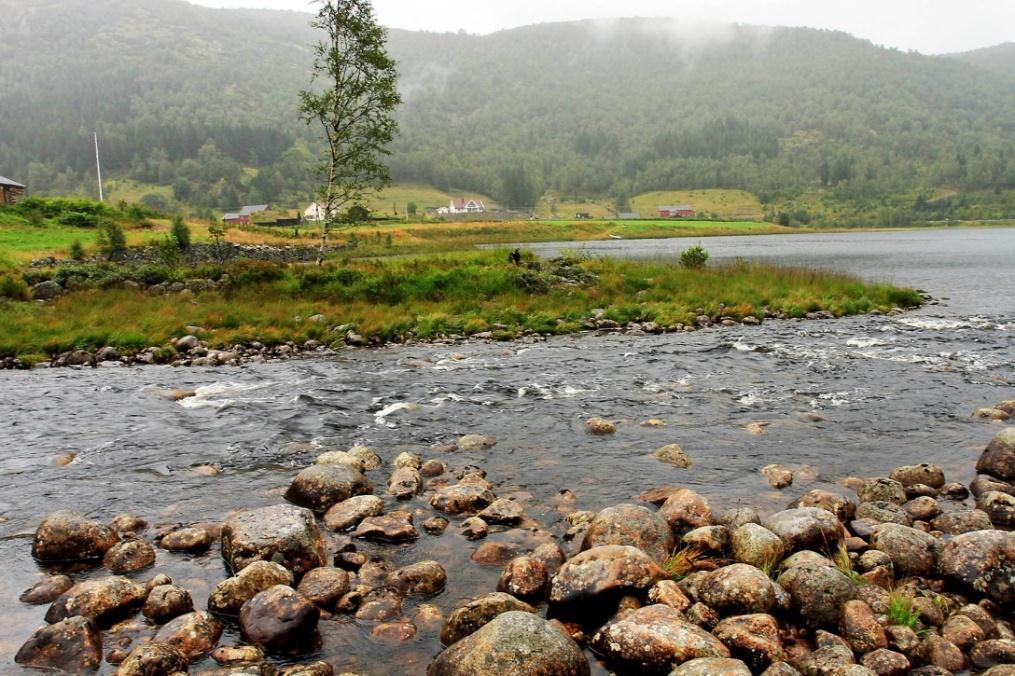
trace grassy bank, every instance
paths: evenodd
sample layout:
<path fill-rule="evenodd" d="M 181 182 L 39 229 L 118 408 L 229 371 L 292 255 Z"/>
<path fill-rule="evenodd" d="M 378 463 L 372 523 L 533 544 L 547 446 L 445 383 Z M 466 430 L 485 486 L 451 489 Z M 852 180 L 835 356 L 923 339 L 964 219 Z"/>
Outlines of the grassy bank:
<path fill-rule="evenodd" d="M 203 327 L 208 344 L 224 347 L 256 340 L 267 344 L 314 339 L 329 343 L 341 337 L 328 328 L 345 324 L 363 336 L 386 340 L 490 331 L 497 338 L 510 338 L 527 331 L 554 334 L 578 331 L 595 308 L 605 309 L 605 318 L 619 322 L 652 321 L 669 328 L 692 323 L 699 307 L 714 316 L 722 303 L 726 317 L 762 316 L 764 308 L 798 317 L 809 311 L 828 310 L 838 315 L 919 304 L 918 293 L 881 284 L 868 284 L 846 275 L 741 263 L 692 271 L 672 264 L 597 259 L 542 263 L 530 258 L 518 267 L 506 263 L 506 251 L 409 257 L 389 260 L 365 259 L 317 266 L 284 266 L 250 263 L 198 269 L 144 267 L 133 273 L 121 267 L 90 268 L 88 283 L 98 287 L 70 292 L 52 302 L 0 301 L 0 355 L 37 361 L 70 349 L 95 349 L 109 344 L 128 351 L 163 345 L 192 326 Z M 218 290 L 199 293 L 158 295 L 122 285 L 135 273 L 142 282 L 179 281 L 198 276 L 231 280 Z M 324 322 L 307 319 L 322 314 Z"/>

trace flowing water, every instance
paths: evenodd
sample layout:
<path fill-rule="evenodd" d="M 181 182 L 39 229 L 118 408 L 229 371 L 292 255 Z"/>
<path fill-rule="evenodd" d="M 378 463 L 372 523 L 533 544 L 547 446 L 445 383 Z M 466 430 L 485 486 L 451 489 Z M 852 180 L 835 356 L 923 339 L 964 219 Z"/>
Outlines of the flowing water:
<path fill-rule="evenodd" d="M 180 369 L 162 367 L 0 372 L 0 554 L 6 573 L 0 589 L 0 673 L 18 673 L 12 655 L 42 619 L 46 608 L 23 605 L 16 598 L 44 572 L 30 557 L 31 532 L 46 512 L 69 507 L 105 520 L 126 511 L 159 523 L 217 521 L 234 508 L 277 504 L 294 471 L 312 462 L 317 446 L 371 445 L 388 461 L 404 449 L 441 459 L 451 466 L 482 465 L 498 495 L 523 499 L 528 514 L 557 536 L 567 530 L 562 516 L 573 509 L 597 510 L 660 484 L 681 484 L 707 495 L 715 510 L 747 503 L 773 512 L 813 487 L 844 491 L 836 482 L 849 475 L 875 475 L 912 462 L 939 462 L 952 480 L 971 480 L 976 457 L 999 426 L 970 419 L 971 410 L 1015 397 L 1015 229 L 960 230 L 705 239 L 714 260 L 738 257 L 837 269 L 922 288 L 941 302 L 900 316 L 869 316 L 830 321 L 770 321 L 762 325 L 643 337 L 587 334 L 534 342 L 397 347 L 236 368 Z M 336 668 L 372 674 L 421 673 L 440 648 L 436 628 L 423 628 L 407 643 L 392 645 L 372 639 L 370 627 L 340 616 L 321 622 L 321 652 Z M 448 567 L 448 587 L 432 600 L 446 613 L 464 600 L 494 589 L 500 568 L 476 565 L 468 559 L 477 544 L 460 537 L 455 518 L 446 534 L 399 546 L 359 545 L 398 565 L 434 558 Z M 155 568 L 135 575 L 142 580 L 163 571 L 191 592 L 199 609 L 225 572 L 216 548 L 202 557 L 159 552 Z M 664 240 L 532 246 L 545 256 L 565 248 L 621 256 L 678 256 L 688 241 Z M 777 463 L 813 466 L 815 474 L 782 491 L 771 490 L 757 471 L 762 465 Z M 472 432 L 493 435 L 499 444 L 487 451 L 447 453 L 439 447 Z M 678 442 L 694 461 L 690 470 L 673 469 L 653 459 L 653 449 Z M 618 421 L 618 433 L 606 438 L 587 435 L 582 421 L 595 414 Z M 541 537 L 516 529 L 489 538 L 531 548 Z M 195 389 L 198 395 L 176 403 L 163 396 L 167 389 Z M 431 513 L 423 498 L 409 502 L 418 523 Z M 380 495 L 388 475 L 384 470 L 369 474 Z M 666 421 L 662 429 L 638 425 L 649 417 Z M 199 464 L 218 468 L 216 477 L 196 473 Z M 69 466 L 55 465 L 55 457 L 76 454 Z M 765 423 L 765 434 L 751 434 L 748 423 Z M 232 625 L 221 643 L 238 639 Z M 410 620 L 418 598 L 404 606 Z"/>

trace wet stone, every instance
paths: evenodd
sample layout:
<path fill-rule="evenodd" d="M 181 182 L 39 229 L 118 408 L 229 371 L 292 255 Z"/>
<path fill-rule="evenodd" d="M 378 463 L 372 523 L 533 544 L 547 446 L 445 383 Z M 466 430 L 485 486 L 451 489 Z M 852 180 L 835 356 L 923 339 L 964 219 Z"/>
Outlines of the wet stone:
<path fill-rule="evenodd" d="M 99 559 L 117 542 L 118 536 L 110 527 L 97 521 L 89 519 L 75 512 L 67 510 L 59 510 L 47 516 L 36 530 L 32 547 L 32 556 L 39 561 L 50 561 L 54 562 Z"/>
<path fill-rule="evenodd" d="M 317 513 L 324 513 L 332 506 L 353 496 L 371 493 L 373 489 L 369 481 L 357 470 L 346 465 L 334 465 L 322 464 L 309 467 L 301 471 L 293 480 L 285 495 L 287 500 L 299 506 L 308 508 Z"/>
<path fill-rule="evenodd" d="M 419 469 L 422 464 L 422 460 L 418 454 L 406 451 L 403 451 L 393 459 L 392 464 L 396 469 L 403 468 Z"/>
<path fill-rule="evenodd" d="M 310 571 L 303 577 L 297 588 L 299 594 L 319 607 L 329 609 L 333 608 L 340 598 L 349 591 L 350 582 L 348 573 L 340 568 L 330 567 L 321 567 Z"/>
<path fill-rule="evenodd" d="M 263 651 L 255 646 L 249 646 L 237 645 L 235 646 L 221 646 L 212 651 L 211 656 L 214 661 L 220 665 L 227 666 L 259 663 L 264 659 L 264 655 Z"/>
<path fill-rule="evenodd" d="M 488 506 L 495 500 L 494 494 L 481 483 L 461 482 L 456 484 L 439 489 L 431 499 L 430 504 L 436 510 L 449 514 L 457 514 L 476 513 Z"/>
<path fill-rule="evenodd" d="M 358 538 L 392 543 L 413 541 L 418 538 L 418 532 L 412 522 L 412 514 L 405 511 L 394 511 L 381 516 L 365 518 L 351 534 L 352 538 Z"/>
<path fill-rule="evenodd" d="M 689 621 L 695 625 L 700 627 L 710 632 L 714 627 L 718 625 L 721 619 L 720 615 L 713 609 L 701 602 L 695 602 L 686 612 L 686 616 Z"/>
<path fill-rule="evenodd" d="M 223 625 L 209 613 L 202 611 L 197 611 L 179 616 L 165 624 L 156 634 L 152 641 L 173 646 L 192 659 L 200 655 L 210 652 L 216 645 L 223 632 Z"/>
<path fill-rule="evenodd" d="M 842 609 L 842 616 L 840 622 L 840 632 L 850 646 L 856 654 L 863 654 L 887 647 L 887 638 L 882 627 L 868 604 L 860 600 L 846 601 Z"/>
<path fill-rule="evenodd" d="M 279 564 L 267 561 L 255 561 L 243 569 L 236 575 L 218 583 L 209 596 L 208 608 L 215 613 L 232 616 L 238 615 L 243 604 L 259 593 L 278 585 L 292 586 L 294 582 L 294 574 Z"/>
<path fill-rule="evenodd" d="M 52 623 L 78 615 L 94 620 L 101 626 L 110 621 L 131 613 L 144 602 L 146 594 L 145 588 L 124 577 L 115 576 L 93 580 L 84 581 L 76 584 L 55 600 L 46 613 L 46 621 Z"/>
<path fill-rule="evenodd" d="M 945 485 L 945 476 L 941 467 L 937 465 L 922 463 L 922 464 L 903 466 L 895 468 L 890 474 L 890 478 L 900 483 L 906 487 L 919 484 L 925 485 L 939 489 Z"/>
<path fill-rule="evenodd" d="M 927 496 L 922 496 L 910 500 L 902 505 L 903 509 L 907 512 L 911 519 L 929 522 L 941 513 L 941 509 L 939 503 L 934 498 Z"/>
<path fill-rule="evenodd" d="M 365 472 L 364 459 L 345 451 L 328 451 L 318 456 L 315 460 L 315 464 L 336 464 L 349 466 L 359 472 Z"/>
<path fill-rule="evenodd" d="M 979 496 L 984 493 L 995 491 L 1011 494 L 1015 494 L 1015 488 L 1009 483 L 988 475 L 981 474 L 976 476 L 970 484 L 970 490 L 974 496 Z"/>
<path fill-rule="evenodd" d="M 549 599 L 551 603 L 565 604 L 586 601 L 605 593 L 634 592 L 646 591 L 658 581 L 665 577 L 663 570 L 641 550 L 629 546 L 607 545 L 592 548 L 579 554 L 563 564 L 551 581 Z"/>
<path fill-rule="evenodd" d="M 941 632 L 942 637 L 954 644 L 961 650 L 968 651 L 976 644 L 987 638 L 982 627 L 968 616 L 956 614 L 948 618 L 942 627 Z"/>
<path fill-rule="evenodd" d="M 568 636 L 538 616 L 525 612 L 510 611 L 499 615 L 468 636 L 460 640 L 437 656 L 428 669 L 428 676 L 473 676 L 479 674 L 530 674 L 534 676 L 588 676 L 590 669 L 588 661 L 579 646 Z"/>
<path fill-rule="evenodd" d="M 702 553 L 712 555 L 720 555 L 726 552 L 730 543 L 730 531 L 726 526 L 716 525 L 700 527 L 685 533 L 681 539 L 681 544 Z"/>
<path fill-rule="evenodd" d="M 446 467 L 444 463 L 435 459 L 431 459 L 424 462 L 420 468 L 420 474 L 426 478 L 433 478 L 444 474 L 446 470 Z"/>
<path fill-rule="evenodd" d="M 142 607 L 142 614 L 156 624 L 163 624 L 181 615 L 191 612 L 193 608 L 193 602 L 190 594 L 187 590 L 171 585 L 161 585 L 153 588 L 149 593 Z"/>
<path fill-rule="evenodd" d="M 171 645 L 154 642 L 150 642 L 135 647 L 120 664 L 116 672 L 117 676 L 131 676 L 174 675 L 178 673 L 186 673 L 189 666 L 189 659 L 182 651 Z"/>
<path fill-rule="evenodd" d="M 411 640 L 417 634 L 417 628 L 413 623 L 403 620 L 401 621 L 382 623 L 375 626 L 371 631 L 371 635 L 373 639 L 379 642 L 392 644 L 401 643 Z"/>
<path fill-rule="evenodd" d="M 832 513 L 841 521 L 845 522 L 853 519 L 856 509 L 856 503 L 850 498 L 820 489 L 812 489 L 789 505 L 787 509 L 793 509 L 807 507 L 813 507 L 826 510 Z"/>
<path fill-rule="evenodd" d="M 462 524 L 462 535 L 467 539 L 473 541 L 481 539 L 487 536 L 489 529 L 487 522 L 477 516 L 466 519 Z"/>
<path fill-rule="evenodd" d="M 457 442 L 457 447 L 462 450 L 471 451 L 486 450 L 494 447 L 497 442 L 495 438 L 491 436 L 476 434 L 468 434 L 459 438 Z"/>
<path fill-rule="evenodd" d="M 779 489 L 785 488 L 793 484 L 793 473 L 791 469 L 777 464 L 771 464 L 761 468 L 760 472 L 772 488 Z"/>
<path fill-rule="evenodd" d="M 677 444 L 668 444 L 656 450 L 653 455 L 656 459 L 664 463 L 680 469 L 689 469 L 692 465 L 691 460 L 681 446 Z"/>
<path fill-rule="evenodd" d="M 1010 664 L 1015 665 L 1015 640 L 1008 638 L 981 641 L 970 650 L 970 660 L 976 668 L 984 669 L 1003 664 Z"/>
<path fill-rule="evenodd" d="M 781 538 L 788 553 L 804 550 L 834 550 L 843 537 L 842 528 L 836 517 L 827 510 L 811 507 L 783 510 L 763 519 L 761 525 Z"/>
<path fill-rule="evenodd" d="M 169 551 L 188 552 L 201 552 L 206 551 L 210 548 L 212 540 L 207 530 L 200 528 L 184 528 L 173 531 L 162 538 L 159 543 L 160 547 Z"/>
<path fill-rule="evenodd" d="M 988 474 L 1004 481 L 1015 481 L 1015 427 L 1008 427 L 997 434 L 988 445 L 977 462 L 976 468 L 978 472 Z"/>
<path fill-rule="evenodd" d="M 743 661 L 737 659 L 723 658 L 698 658 L 685 662 L 670 672 L 670 676 L 750 676 L 751 672 Z"/>
<path fill-rule="evenodd" d="M 407 500 L 419 493 L 422 488 L 422 477 L 418 469 L 410 467 L 400 467 L 393 472 L 388 482 L 388 493 L 397 499 L 402 500 Z"/>
<path fill-rule="evenodd" d="M 107 550 L 103 558 L 103 566 L 115 574 L 121 574 L 138 571 L 154 564 L 156 559 L 155 551 L 149 543 L 136 537 L 120 541 Z"/>
<path fill-rule="evenodd" d="M 878 649 L 865 654 L 861 659 L 861 665 L 872 671 L 878 676 L 903 676 L 909 672 L 911 664 L 906 656 L 897 652 L 885 649 Z"/>
<path fill-rule="evenodd" d="M 441 631 L 440 640 L 444 645 L 449 646 L 473 633 L 499 615 L 511 611 L 520 611 L 528 613 L 536 613 L 535 608 L 511 595 L 499 592 L 495 592 L 478 597 L 451 612 L 448 616 Z"/>
<path fill-rule="evenodd" d="M 624 545 L 636 547 L 650 556 L 658 562 L 665 561 L 675 548 L 676 542 L 669 524 L 657 514 L 642 506 L 630 504 L 623 504 L 603 509 L 591 520 L 582 545 L 583 550 L 603 545 Z"/>
<path fill-rule="evenodd" d="M 691 601 L 675 581 L 666 579 L 658 582 L 649 590 L 647 597 L 650 604 L 661 604 L 669 606 L 679 611 L 684 612 L 692 605 Z"/>
<path fill-rule="evenodd" d="M 701 600 L 721 614 L 766 613 L 774 607 L 776 599 L 774 587 L 768 576 L 760 570 L 750 565 L 738 563 L 715 570 L 704 579 L 699 592 Z"/>
<path fill-rule="evenodd" d="M 110 522 L 110 526 L 118 532 L 122 534 L 133 533 L 139 533 L 145 529 L 148 524 L 145 519 L 126 513 L 121 513 L 114 517 Z"/>
<path fill-rule="evenodd" d="M 504 498 L 497 499 L 479 513 L 478 516 L 489 524 L 500 525 L 515 525 L 522 521 L 523 515 L 523 509 L 521 504 L 514 500 Z"/>
<path fill-rule="evenodd" d="M 800 614 L 807 624 L 812 627 L 837 627 L 843 605 L 857 595 L 854 583 L 834 566 L 804 564 L 784 571 L 778 578 L 778 584 L 789 593 L 799 610 Z"/>
<path fill-rule="evenodd" d="M 500 566 L 516 556 L 518 548 L 514 545 L 503 542 L 483 542 L 473 553 L 469 558 L 474 562 L 484 565 L 491 565 Z"/>
<path fill-rule="evenodd" d="M 881 501 L 893 503 L 899 505 L 903 504 L 906 500 L 906 496 L 903 484 L 893 479 L 880 477 L 864 481 L 857 491 L 860 502 L 876 502 Z"/>
<path fill-rule="evenodd" d="M 1015 496 L 997 491 L 991 491 L 978 496 L 976 502 L 978 509 L 986 513 L 991 522 L 996 526 L 1006 528 L 1015 527 Z"/>
<path fill-rule="evenodd" d="M 370 448 L 365 446 L 358 445 L 349 449 L 348 453 L 361 461 L 364 471 L 376 470 L 382 466 L 382 461 L 380 457 L 375 451 Z"/>
<path fill-rule="evenodd" d="M 317 607 L 305 599 L 290 587 L 278 585 L 260 593 L 243 605 L 239 617 L 240 628 L 244 639 L 267 650 L 283 650 L 308 643 L 316 631 L 320 613 Z"/>
<path fill-rule="evenodd" d="M 403 600 L 401 596 L 393 590 L 387 589 L 376 589 L 369 592 L 364 596 L 355 613 L 356 619 L 361 621 L 380 622 L 394 620 L 402 616 L 402 606 Z"/>
<path fill-rule="evenodd" d="M 940 667 L 951 672 L 960 672 L 966 667 L 966 658 L 954 644 L 935 634 L 929 634 L 922 642 L 919 649 L 919 653 L 923 660 L 929 665 Z"/>
<path fill-rule="evenodd" d="M 613 435 L 616 431 L 616 427 L 614 423 L 599 417 L 588 418 L 586 422 L 586 429 L 591 433 L 595 435 Z"/>
<path fill-rule="evenodd" d="M 311 511 L 289 505 L 277 505 L 238 512 L 225 522 L 222 531 L 222 556 L 233 572 L 238 572 L 251 563 L 260 560 L 276 562 L 298 575 L 325 564 L 326 559 L 323 541 Z"/>
<path fill-rule="evenodd" d="M 362 520 L 369 517 L 380 516 L 384 510 L 384 501 L 379 497 L 372 495 L 353 496 L 333 506 L 326 512 L 323 519 L 325 526 L 334 531 L 342 531 L 353 528 L 359 524 Z"/>
<path fill-rule="evenodd" d="M 712 633 L 729 648 L 733 656 L 744 661 L 754 671 L 761 672 L 773 663 L 783 659 L 783 649 L 777 620 L 771 615 L 760 613 L 730 617 L 718 623 Z"/>
<path fill-rule="evenodd" d="M 420 524 L 424 531 L 431 535 L 437 536 L 442 535 L 449 525 L 449 521 L 443 517 L 432 517 L 425 520 Z"/>
<path fill-rule="evenodd" d="M 657 514 L 667 522 L 676 533 L 682 533 L 711 524 L 712 513 L 709 505 L 705 498 L 693 491 L 686 489 L 677 489 L 664 502 Z"/>
<path fill-rule="evenodd" d="M 24 603 L 35 605 L 50 603 L 73 586 L 74 582 L 69 576 L 63 575 L 53 575 L 45 578 L 26 590 L 19 596 L 19 600 Z"/>
<path fill-rule="evenodd" d="M 542 599 L 548 582 L 548 575 L 545 567 L 540 560 L 529 556 L 522 556 L 513 559 L 507 563 L 497 583 L 497 590 L 510 594 L 518 598 L 535 602 Z"/>
<path fill-rule="evenodd" d="M 18 651 L 14 659 L 17 664 L 37 669 L 70 673 L 84 673 L 97 669 L 102 661 L 102 637 L 101 632 L 94 623 L 84 617 L 74 616 L 48 626 L 38 628 Z"/>
<path fill-rule="evenodd" d="M 404 594 L 429 596 L 440 592 L 444 587 L 447 581 L 447 575 L 443 566 L 435 561 L 423 561 L 408 565 L 397 570 L 389 576 L 389 583 Z"/>

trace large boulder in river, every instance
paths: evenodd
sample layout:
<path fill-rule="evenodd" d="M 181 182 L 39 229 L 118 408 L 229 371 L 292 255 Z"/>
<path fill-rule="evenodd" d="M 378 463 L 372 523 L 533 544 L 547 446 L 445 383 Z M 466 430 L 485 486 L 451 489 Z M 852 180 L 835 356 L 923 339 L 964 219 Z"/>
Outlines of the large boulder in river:
<path fill-rule="evenodd" d="M 847 601 L 856 598 L 857 592 L 855 585 L 849 578 L 835 567 L 811 563 L 791 567 L 778 577 L 778 584 L 788 592 L 806 623 L 811 627 L 837 627 L 840 617 L 841 609 Z"/>
<path fill-rule="evenodd" d="M 604 656 L 609 664 L 621 673 L 639 673 L 666 674 L 675 667 L 689 660 L 704 657 L 730 657 L 730 652 L 722 642 L 706 631 L 688 621 L 682 613 L 666 605 L 656 604 L 634 610 L 606 624 L 591 638 L 591 645 L 600 654 Z"/>
<path fill-rule="evenodd" d="M 672 530 L 667 522 L 655 513 L 642 506 L 630 504 L 622 504 L 604 509 L 595 516 L 590 523 L 582 545 L 583 550 L 602 545 L 629 545 L 642 550 L 658 562 L 665 561 L 674 550 L 676 543 Z"/>
<path fill-rule="evenodd" d="M 827 510 L 813 507 L 805 507 L 785 510 L 771 515 L 762 520 L 762 525 L 781 538 L 788 553 L 802 550 L 831 551 L 836 549 L 843 536 L 843 530 L 836 516 Z"/>
<path fill-rule="evenodd" d="M 766 613 L 774 607 L 776 602 L 776 590 L 769 577 L 757 567 L 743 563 L 737 563 L 713 571 L 706 576 L 697 590 L 700 600 L 721 614 Z"/>
<path fill-rule="evenodd" d="M 156 554 L 151 544 L 139 538 L 128 538 L 118 542 L 105 552 L 103 559 L 103 566 L 115 574 L 123 574 L 137 571 L 155 564 Z"/>
<path fill-rule="evenodd" d="M 307 644 L 315 634 L 320 615 L 319 609 L 288 586 L 280 585 L 259 593 L 241 607 L 239 618 L 240 629 L 245 640 L 268 650 L 281 650 Z"/>
<path fill-rule="evenodd" d="M 444 645 L 449 646 L 470 635 L 498 616 L 506 612 L 517 611 L 529 613 L 536 613 L 535 608 L 507 593 L 495 592 L 478 597 L 451 612 L 448 616 L 441 630 L 440 639 Z"/>
<path fill-rule="evenodd" d="M 977 463 L 976 468 L 978 472 L 989 474 L 1005 481 L 1015 481 L 1015 427 L 1009 427 L 996 434 L 982 454 Z"/>
<path fill-rule="evenodd" d="M 580 647 L 567 635 L 536 615 L 527 612 L 509 611 L 498 616 L 473 633 L 442 652 L 429 667 L 427 676 L 467 676 L 513 674 L 528 676 L 588 676 L 590 669 L 588 661 Z"/>
<path fill-rule="evenodd" d="M 294 478 L 285 494 L 285 498 L 295 504 L 322 514 L 334 505 L 354 496 L 372 493 L 372 486 L 362 473 L 353 467 L 343 464 L 316 464 L 303 470 Z"/>
<path fill-rule="evenodd" d="M 994 530 L 968 532 L 954 537 L 944 545 L 940 553 L 938 567 L 941 574 L 953 579 L 982 594 L 986 594 L 999 603 L 1004 604 L 1015 603 L 1015 533 Z"/>
<path fill-rule="evenodd" d="M 47 671 L 75 674 L 96 670 L 102 664 L 102 637 L 101 632 L 92 621 L 80 616 L 73 616 L 55 624 L 43 626 L 36 630 L 16 654 L 15 662 L 26 667 Z"/>
<path fill-rule="evenodd" d="M 646 591 L 666 575 L 659 565 L 646 554 L 635 547 L 618 545 L 604 545 L 582 552 L 563 564 L 551 581 L 549 599 L 550 603 L 565 604 L 589 601 L 606 594 L 615 595 L 630 592 L 637 594 Z"/>
<path fill-rule="evenodd" d="M 242 605 L 259 593 L 277 585 L 293 586 L 294 580 L 293 573 L 279 564 L 269 561 L 254 561 L 234 576 L 218 583 L 209 596 L 208 608 L 215 613 L 232 616 L 238 615 Z"/>
<path fill-rule="evenodd" d="M 313 515 L 309 510 L 289 505 L 277 505 L 237 512 L 226 521 L 222 529 L 222 557 L 233 572 L 238 572 L 254 561 L 275 561 L 299 576 L 312 569 L 324 565 L 326 558 L 323 541 Z"/>
<path fill-rule="evenodd" d="M 48 610 L 45 617 L 46 621 L 52 623 L 75 616 L 82 616 L 97 622 L 100 626 L 131 613 L 142 604 L 146 596 L 146 591 L 144 587 L 125 577 L 114 576 L 77 583 L 55 600 Z"/>
<path fill-rule="evenodd" d="M 175 647 L 191 659 L 210 652 L 214 649 L 223 632 L 223 625 L 208 612 L 196 611 L 179 616 L 164 625 L 156 634 L 152 641 Z"/>
<path fill-rule="evenodd" d="M 119 540 L 114 530 L 105 524 L 89 519 L 78 513 L 68 510 L 59 510 L 48 515 L 37 528 L 32 545 L 32 556 L 40 561 L 53 562 L 99 559 Z"/>
<path fill-rule="evenodd" d="M 886 553 L 891 559 L 895 570 L 905 576 L 923 576 L 932 573 L 936 563 L 938 540 L 924 532 L 910 527 L 892 523 L 886 523 L 876 526 L 870 538 L 870 548 Z"/>

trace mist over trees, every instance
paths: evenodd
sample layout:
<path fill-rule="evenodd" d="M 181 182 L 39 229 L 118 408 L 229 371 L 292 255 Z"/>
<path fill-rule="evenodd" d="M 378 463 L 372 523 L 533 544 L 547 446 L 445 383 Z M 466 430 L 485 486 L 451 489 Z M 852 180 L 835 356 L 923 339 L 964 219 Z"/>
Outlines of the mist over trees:
<path fill-rule="evenodd" d="M 400 129 L 389 162 L 393 179 L 491 195 L 506 206 L 529 207 L 550 191 L 565 200 L 601 197 L 621 202 L 650 189 L 741 188 L 758 194 L 765 203 L 783 203 L 809 191 L 822 191 L 838 200 L 898 204 L 932 214 L 967 213 L 983 217 L 1013 210 L 1010 192 L 1015 188 L 1015 67 L 1010 48 L 947 58 L 886 50 L 841 33 L 804 29 L 702 26 L 633 20 L 538 25 L 482 36 L 391 31 L 388 45 L 400 69 Z M 65 193 L 92 189 L 91 131 L 99 131 L 106 173 L 172 187 L 173 198 L 194 208 L 231 208 L 243 203 L 308 201 L 312 195 L 314 158 L 320 155 L 319 141 L 297 119 L 297 94 L 308 78 L 315 35 L 305 13 L 204 9 L 175 0 L 36 0 L 30 3 L 0 0 L 0 93 L 0 158 L 4 174 L 27 184 L 32 192 Z M 934 196 L 950 190 L 961 194 L 941 200 Z"/>

